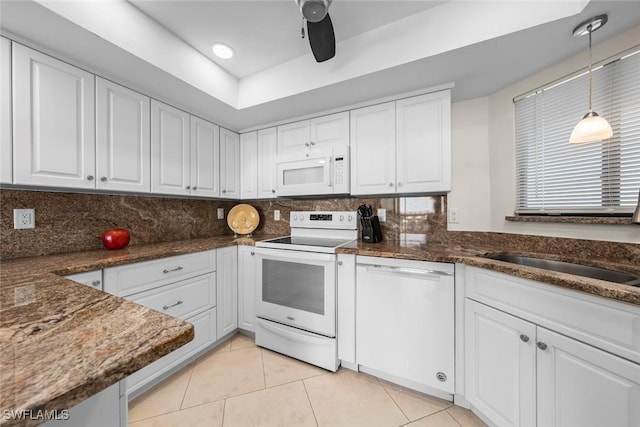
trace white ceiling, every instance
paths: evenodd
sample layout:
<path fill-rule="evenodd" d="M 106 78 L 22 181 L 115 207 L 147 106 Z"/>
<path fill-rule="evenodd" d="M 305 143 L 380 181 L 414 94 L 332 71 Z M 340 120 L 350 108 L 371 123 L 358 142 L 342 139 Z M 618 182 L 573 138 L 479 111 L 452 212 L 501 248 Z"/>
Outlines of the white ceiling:
<path fill-rule="evenodd" d="M 236 77 L 241 78 L 307 54 L 309 50 L 308 38 L 301 39 L 302 20 L 300 12 L 294 0 L 274 1 L 239 1 L 165 0 L 161 1 L 139 0 L 128 0 L 134 6 Z M 334 28 L 337 43 L 438 5 L 445 2 L 432 0 L 416 1 L 362 1 L 335 0 L 331 5 L 329 12 Z M 213 42 L 223 42 L 231 46 L 237 54 L 231 60 L 222 60 L 213 55 L 211 48 Z"/>
<path fill-rule="evenodd" d="M 640 1 L 531 0 L 371 1 L 335 0 L 329 9 L 337 37 L 336 58 L 321 64 L 315 63 L 305 40 L 299 39 L 301 19 L 294 0 L 268 1 L 242 1 L 110 0 L 60 1 L 56 0 L 18 1 L 0 0 L 0 28 L 3 34 L 168 103 L 234 130 L 240 130 L 320 112 L 377 98 L 454 82 L 453 100 L 462 100 L 491 94 L 551 65 L 585 50 L 586 40 L 572 38 L 571 29 L 580 22 L 599 13 L 609 13 L 609 23 L 594 35 L 594 45 L 640 24 Z M 209 48 L 213 41 L 226 41 L 236 49 L 238 57 L 228 64 L 212 62 Z"/>

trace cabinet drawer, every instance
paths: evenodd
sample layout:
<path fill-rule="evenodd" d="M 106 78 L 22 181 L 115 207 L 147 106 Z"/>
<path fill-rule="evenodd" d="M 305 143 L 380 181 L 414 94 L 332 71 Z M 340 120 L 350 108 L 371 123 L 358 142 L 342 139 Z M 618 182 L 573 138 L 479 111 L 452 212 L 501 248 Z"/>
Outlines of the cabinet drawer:
<path fill-rule="evenodd" d="M 216 267 L 216 261 L 215 250 L 163 258 L 160 259 L 104 269 L 104 290 L 117 296 L 126 296 L 199 275 L 214 271 Z"/>
<path fill-rule="evenodd" d="M 631 360 L 640 363 L 640 306 L 631 305 L 576 291 L 475 267 L 467 267 L 465 275 L 465 293 L 467 297 L 486 304 L 547 328 Z"/>
<path fill-rule="evenodd" d="M 215 342 L 216 338 L 216 307 L 210 310 L 187 319 L 194 327 L 194 339 L 190 342 L 176 350 L 168 354 L 127 377 L 127 394 L 130 396 L 137 393 L 141 388 L 159 378 L 171 369 L 199 351 L 203 350 L 209 345 Z"/>
<path fill-rule="evenodd" d="M 184 319 L 197 313 L 215 307 L 216 305 L 216 277 L 215 273 L 210 273 L 204 275 L 178 282 L 174 284 L 168 285 L 132 296 L 130 300 L 137 303 L 172 316 Z"/>

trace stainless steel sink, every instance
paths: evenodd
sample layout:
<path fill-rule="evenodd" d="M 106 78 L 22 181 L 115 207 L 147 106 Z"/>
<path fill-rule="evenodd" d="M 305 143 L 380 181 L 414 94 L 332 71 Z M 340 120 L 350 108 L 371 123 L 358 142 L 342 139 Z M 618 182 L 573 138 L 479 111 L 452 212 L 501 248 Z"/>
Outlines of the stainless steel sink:
<path fill-rule="evenodd" d="M 523 256 L 515 256 L 503 254 L 488 254 L 484 257 L 497 260 L 527 266 L 576 275 L 618 283 L 627 285 L 640 287 L 640 277 L 630 273 L 571 263 Z"/>

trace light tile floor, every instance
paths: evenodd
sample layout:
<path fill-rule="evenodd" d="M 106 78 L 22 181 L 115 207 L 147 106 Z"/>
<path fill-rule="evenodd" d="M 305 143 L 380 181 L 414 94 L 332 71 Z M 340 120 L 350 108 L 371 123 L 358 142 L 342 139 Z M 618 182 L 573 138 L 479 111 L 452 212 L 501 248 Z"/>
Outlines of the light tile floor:
<path fill-rule="evenodd" d="M 312 426 L 359 426 L 484 427 L 484 423 L 468 410 L 454 406 L 449 402 L 404 388 L 368 375 L 342 368 L 333 373 L 256 346 L 252 338 L 238 334 L 133 401 L 129 404 L 129 427 L 151 427 Z"/>

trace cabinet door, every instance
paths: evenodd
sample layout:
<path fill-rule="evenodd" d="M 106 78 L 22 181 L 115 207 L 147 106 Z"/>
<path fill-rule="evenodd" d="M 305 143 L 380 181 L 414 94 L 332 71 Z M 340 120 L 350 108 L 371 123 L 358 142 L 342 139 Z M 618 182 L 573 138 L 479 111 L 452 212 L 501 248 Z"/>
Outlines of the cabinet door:
<path fill-rule="evenodd" d="M 277 146 L 277 132 L 275 127 L 258 131 L 257 138 L 257 169 L 258 177 L 257 182 L 258 198 L 264 199 L 276 197 L 276 185 L 277 179 L 276 174 L 277 170 L 276 166 Z"/>
<path fill-rule="evenodd" d="M 310 140 L 311 148 L 317 148 L 324 149 L 342 145 L 349 145 L 349 112 L 339 113 L 320 117 L 310 120 Z"/>
<path fill-rule="evenodd" d="M 258 195 L 258 178 L 257 173 L 258 163 L 257 132 L 255 131 L 240 135 L 240 167 L 241 171 L 240 186 L 241 190 L 240 199 L 255 199 Z"/>
<path fill-rule="evenodd" d="M 234 331 L 238 326 L 238 306 L 237 299 L 238 277 L 238 267 L 237 248 L 233 246 L 224 248 L 217 249 L 217 337 L 220 338 Z"/>
<path fill-rule="evenodd" d="M 74 281 L 94 288 L 99 290 L 103 290 L 102 275 L 102 270 L 94 270 L 96 271 L 91 271 L 64 276 L 66 277 L 64 278 Z"/>
<path fill-rule="evenodd" d="M 12 147 L 11 112 L 11 43 L 7 38 L 0 37 L 0 183 L 12 183 Z"/>
<path fill-rule="evenodd" d="M 308 120 L 296 122 L 280 126 L 277 127 L 277 150 L 278 154 L 294 153 L 308 150 L 310 146 L 310 124 Z"/>
<path fill-rule="evenodd" d="M 190 177 L 191 194 L 195 196 L 208 197 L 219 197 L 220 191 L 220 160 L 219 127 L 214 124 L 193 116 L 190 119 L 191 126 L 190 131 Z"/>
<path fill-rule="evenodd" d="M 451 173 L 450 124 L 450 91 L 444 91 L 401 100 L 396 102 L 396 139 L 397 171 L 397 192 L 402 193 L 445 192 L 450 191 Z"/>
<path fill-rule="evenodd" d="M 256 299 L 255 301 L 256 272 L 255 263 L 256 265 L 254 247 L 248 246 L 238 246 L 238 327 L 245 330 L 253 332 L 255 329 L 255 324 L 256 318 L 255 309 Z"/>
<path fill-rule="evenodd" d="M 189 140 L 189 114 L 175 108 L 152 99 L 151 104 L 151 156 L 152 178 L 151 189 L 152 193 L 185 195 L 190 194 L 190 178 L 189 173 L 190 163 Z"/>
<path fill-rule="evenodd" d="M 395 102 L 391 102 L 350 111 L 351 157 L 351 195 L 382 194 L 395 193 L 396 189 L 395 124 Z"/>
<path fill-rule="evenodd" d="M 41 53 L 14 43 L 12 51 L 13 57 L 13 126 L 14 184 L 82 188 L 95 188 L 95 90 L 94 75 Z"/>
<path fill-rule="evenodd" d="M 127 411 L 126 404 L 126 399 L 122 400 L 120 397 L 120 383 L 116 383 L 86 399 L 69 409 L 67 420 L 52 420 L 42 424 L 45 427 L 84 427 L 88 426 L 97 427 L 126 427 L 121 423 L 122 411 Z"/>
<path fill-rule="evenodd" d="M 536 383 L 536 326 L 528 322 L 468 299 L 465 299 L 465 385 L 466 397 L 472 405 L 498 426 L 536 426 Z"/>
<path fill-rule="evenodd" d="M 640 365 L 634 363 L 540 327 L 538 327 L 538 369 L 537 373 L 538 425 L 551 427 L 572 426 L 588 427 L 607 426 L 640 426 Z"/>
<path fill-rule="evenodd" d="M 356 359 L 356 266 L 355 255 L 343 254 L 338 254 L 337 258 L 338 262 L 337 275 L 337 322 L 338 358 L 345 364 L 351 364 L 355 366 Z"/>
<path fill-rule="evenodd" d="M 240 199 L 240 158 L 239 135 L 221 127 L 220 132 L 220 142 L 221 140 L 220 156 L 221 198 Z"/>
<path fill-rule="evenodd" d="M 125 191 L 147 192 L 151 191 L 150 173 L 150 98 L 139 93 L 98 77 L 96 81 L 96 170 L 97 178 L 96 187 L 102 189 Z"/>

